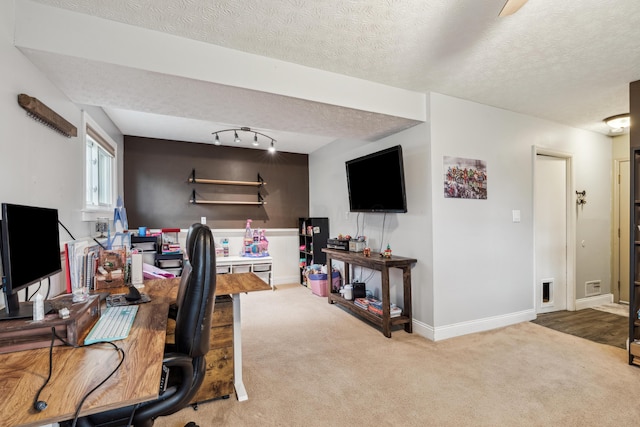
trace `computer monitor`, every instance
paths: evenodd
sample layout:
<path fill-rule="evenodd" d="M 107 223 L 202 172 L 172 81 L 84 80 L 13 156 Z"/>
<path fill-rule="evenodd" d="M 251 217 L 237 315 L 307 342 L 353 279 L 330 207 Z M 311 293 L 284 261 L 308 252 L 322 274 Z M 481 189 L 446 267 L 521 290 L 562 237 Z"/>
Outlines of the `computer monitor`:
<path fill-rule="evenodd" d="M 2 264 L 2 287 L 4 295 L 5 307 L 0 313 L 0 320 L 4 319 L 25 318 L 32 317 L 33 313 L 32 303 L 18 301 L 18 291 L 55 274 L 61 271 L 61 257 L 58 220 L 58 211 L 54 209 L 2 203 L 1 207 L 2 217 L 0 229 L 0 248 Z"/>

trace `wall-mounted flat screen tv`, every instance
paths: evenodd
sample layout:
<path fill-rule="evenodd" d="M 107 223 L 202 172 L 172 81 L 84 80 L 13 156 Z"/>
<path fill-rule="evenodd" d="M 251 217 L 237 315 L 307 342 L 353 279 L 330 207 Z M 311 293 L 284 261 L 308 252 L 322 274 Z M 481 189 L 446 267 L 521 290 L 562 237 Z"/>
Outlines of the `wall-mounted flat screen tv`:
<path fill-rule="evenodd" d="M 402 147 L 399 145 L 345 162 L 350 208 L 350 212 L 378 212 L 401 213 L 407 213 Z"/>

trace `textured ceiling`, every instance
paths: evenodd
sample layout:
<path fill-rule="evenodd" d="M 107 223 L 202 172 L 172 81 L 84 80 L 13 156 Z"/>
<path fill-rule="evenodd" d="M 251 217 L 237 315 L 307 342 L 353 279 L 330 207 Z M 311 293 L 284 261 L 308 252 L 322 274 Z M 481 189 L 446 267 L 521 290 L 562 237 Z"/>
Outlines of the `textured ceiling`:
<path fill-rule="evenodd" d="M 284 0 L 278 1 L 214 0 L 36 0 L 36 2 L 224 47 L 419 92 L 437 92 L 598 132 L 608 133 L 602 118 L 628 111 L 628 83 L 640 79 L 640 0 L 529 0 L 519 12 L 506 18 L 497 18 L 505 0 Z M 269 130 L 325 136 L 309 146 L 291 151 L 309 152 L 339 136 L 372 139 L 411 126 L 414 122 L 399 118 L 380 117 L 364 112 L 329 110 L 307 101 L 288 99 L 277 103 L 288 116 L 288 130 L 269 120 L 270 99 L 261 99 L 259 93 L 242 93 L 243 89 L 215 87 L 209 89 L 230 97 L 244 97 L 256 99 L 256 108 L 233 111 L 233 105 L 211 110 L 211 117 L 197 117 L 177 98 L 162 99 L 135 93 L 114 105 L 107 105 L 104 95 L 110 87 L 99 87 L 95 95 L 80 83 L 86 78 L 69 72 L 68 60 L 34 54 L 31 58 L 74 100 L 104 106 L 125 133 L 133 121 L 126 121 L 126 112 L 148 113 L 195 120 L 209 120 Z M 102 80 L 111 86 L 127 76 L 140 80 L 147 95 L 171 84 L 175 76 L 133 73 L 115 66 L 101 71 Z M 184 87 L 195 94 L 204 93 L 204 82 L 191 82 Z M 91 63 L 75 64 L 75 69 L 85 72 Z"/>

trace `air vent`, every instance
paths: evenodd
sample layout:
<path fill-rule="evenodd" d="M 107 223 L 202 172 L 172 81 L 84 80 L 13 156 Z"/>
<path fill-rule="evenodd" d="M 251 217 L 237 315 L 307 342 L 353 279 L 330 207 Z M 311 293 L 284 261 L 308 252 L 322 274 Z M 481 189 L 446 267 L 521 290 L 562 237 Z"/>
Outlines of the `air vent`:
<path fill-rule="evenodd" d="M 589 281 L 585 282 L 585 296 L 592 296 L 601 294 L 601 281 L 599 280 L 595 280 L 593 281 Z"/>

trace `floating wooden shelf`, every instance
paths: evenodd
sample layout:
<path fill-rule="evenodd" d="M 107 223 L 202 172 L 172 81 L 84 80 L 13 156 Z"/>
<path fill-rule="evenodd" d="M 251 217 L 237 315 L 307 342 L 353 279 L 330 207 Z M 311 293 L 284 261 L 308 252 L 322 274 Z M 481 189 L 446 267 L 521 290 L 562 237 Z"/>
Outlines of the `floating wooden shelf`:
<path fill-rule="evenodd" d="M 266 185 L 266 183 L 260 175 L 259 173 L 257 177 L 257 181 L 240 181 L 224 180 L 220 180 L 197 178 L 195 176 L 195 169 L 193 169 L 191 176 L 188 181 L 190 183 L 212 184 L 217 185 L 229 185 L 248 186 L 252 186 L 261 187 Z"/>
<path fill-rule="evenodd" d="M 192 194 L 190 199 L 190 203 L 195 204 L 226 205 L 254 205 L 261 206 L 266 204 L 259 190 L 263 186 L 267 184 L 258 173 L 257 177 L 257 181 L 240 181 L 222 180 L 204 179 L 195 177 L 195 169 L 193 169 L 191 175 L 187 182 L 192 183 L 208 184 L 219 185 L 227 185 L 250 186 L 258 187 L 257 200 L 253 201 L 213 200 L 198 200 L 196 196 L 196 191 L 192 189 Z"/>

